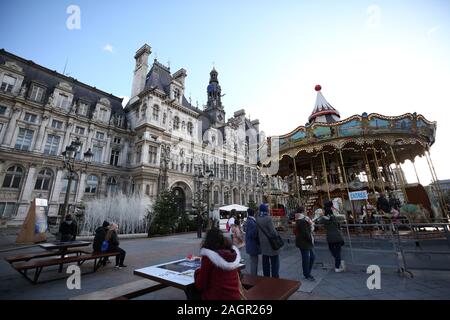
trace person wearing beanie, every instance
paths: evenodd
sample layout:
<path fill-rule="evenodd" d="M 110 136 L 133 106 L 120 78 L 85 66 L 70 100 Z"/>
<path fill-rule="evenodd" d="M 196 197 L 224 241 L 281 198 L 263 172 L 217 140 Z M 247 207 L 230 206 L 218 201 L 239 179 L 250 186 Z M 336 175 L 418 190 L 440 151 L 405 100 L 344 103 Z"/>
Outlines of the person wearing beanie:
<path fill-rule="evenodd" d="M 269 238 L 277 238 L 279 235 L 275 228 L 271 217 L 269 213 L 269 207 L 267 203 L 260 204 L 260 214 L 256 220 L 256 224 L 258 228 L 258 235 L 262 256 L 262 262 L 263 272 L 264 276 L 270 277 L 279 278 L 279 270 L 280 266 L 279 259 L 279 253 L 280 249 L 274 250 L 270 242 Z"/>
<path fill-rule="evenodd" d="M 103 226 L 99 227 L 95 230 L 95 234 L 93 244 L 93 248 L 94 252 L 101 252 L 101 247 L 104 240 L 105 240 L 106 234 L 109 228 L 110 223 L 109 222 L 105 220 L 102 225 Z"/>
<path fill-rule="evenodd" d="M 61 224 L 59 230 L 60 235 L 61 233 L 61 241 L 65 242 L 68 241 L 75 241 L 77 233 L 77 227 L 76 222 L 72 220 L 72 216 L 69 214 L 67 214 L 64 221 Z"/>
<path fill-rule="evenodd" d="M 258 228 L 256 224 L 255 213 L 253 209 L 249 208 L 247 211 L 248 216 L 246 224 L 245 242 L 247 254 L 250 256 L 250 269 L 251 275 L 257 276 L 258 267 L 259 259 L 259 255 L 261 254 L 261 250 L 259 242 Z"/>

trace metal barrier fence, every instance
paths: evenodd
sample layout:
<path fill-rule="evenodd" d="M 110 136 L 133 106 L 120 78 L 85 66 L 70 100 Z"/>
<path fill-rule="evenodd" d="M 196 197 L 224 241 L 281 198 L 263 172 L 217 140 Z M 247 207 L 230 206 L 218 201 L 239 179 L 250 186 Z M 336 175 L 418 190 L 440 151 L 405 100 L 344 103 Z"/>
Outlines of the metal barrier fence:
<path fill-rule="evenodd" d="M 347 246 L 342 252 L 343 259 L 349 261 L 353 265 L 366 267 L 372 264 L 382 267 L 388 267 L 397 268 L 400 275 L 413 276 L 413 270 L 443 270 L 450 271 L 450 222 L 440 223 L 395 223 L 383 221 L 378 223 L 368 224 L 341 224 L 341 230 Z M 322 225 L 315 224 L 315 250 L 327 250 L 326 243 L 326 235 Z M 283 235 L 289 244 L 295 244 L 295 237 L 291 229 Z"/>

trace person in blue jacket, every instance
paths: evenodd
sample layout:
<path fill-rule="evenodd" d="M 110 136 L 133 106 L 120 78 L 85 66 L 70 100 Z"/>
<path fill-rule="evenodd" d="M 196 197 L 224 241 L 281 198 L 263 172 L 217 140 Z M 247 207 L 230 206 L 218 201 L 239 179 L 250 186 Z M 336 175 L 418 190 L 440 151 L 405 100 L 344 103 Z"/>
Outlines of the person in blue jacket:
<path fill-rule="evenodd" d="M 250 258 L 250 264 L 251 274 L 256 276 L 257 275 L 259 255 L 261 254 L 261 252 L 258 234 L 258 229 L 256 224 L 255 213 L 253 209 L 251 208 L 247 209 L 248 216 L 246 226 L 245 235 L 246 251 Z"/>

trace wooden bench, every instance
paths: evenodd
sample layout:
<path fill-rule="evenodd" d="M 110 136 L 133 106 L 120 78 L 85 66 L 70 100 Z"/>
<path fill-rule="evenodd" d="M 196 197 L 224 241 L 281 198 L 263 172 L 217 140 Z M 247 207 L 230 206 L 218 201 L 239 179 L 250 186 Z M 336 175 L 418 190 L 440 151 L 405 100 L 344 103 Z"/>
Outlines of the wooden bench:
<path fill-rule="evenodd" d="M 105 253 L 97 252 L 88 254 L 75 256 L 73 257 L 57 258 L 53 259 L 39 260 L 24 262 L 13 263 L 12 266 L 28 280 L 35 284 L 36 284 L 43 268 L 46 267 L 76 262 L 78 265 L 82 265 L 86 261 L 90 260 L 94 260 L 94 271 L 95 273 L 100 266 L 105 264 L 106 258 L 119 255 L 119 252 L 109 252 Z M 31 269 L 35 269 L 34 279 L 28 278 L 27 271 Z"/>
<path fill-rule="evenodd" d="M 166 285 L 147 279 L 144 279 L 136 281 L 127 283 L 121 285 L 90 293 L 73 297 L 68 300 L 126 300 L 130 299 L 167 287 Z"/>
<path fill-rule="evenodd" d="M 58 256 L 62 254 L 59 252 L 53 251 L 55 252 L 51 252 L 45 251 L 47 252 L 38 252 L 21 255 L 16 256 L 6 257 L 5 260 L 11 264 L 11 263 L 23 261 L 28 261 L 33 259 L 44 258 L 54 256 Z M 72 254 L 76 254 L 78 256 L 82 254 L 90 254 L 90 251 L 85 250 L 81 249 L 70 249 L 64 254 L 68 255 Z"/>
<path fill-rule="evenodd" d="M 241 282 L 245 290 L 246 288 L 245 297 L 249 300 L 286 300 L 294 293 L 298 290 L 301 284 L 300 281 L 276 278 L 258 276 L 254 276 L 249 274 L 242 274 Z"/>

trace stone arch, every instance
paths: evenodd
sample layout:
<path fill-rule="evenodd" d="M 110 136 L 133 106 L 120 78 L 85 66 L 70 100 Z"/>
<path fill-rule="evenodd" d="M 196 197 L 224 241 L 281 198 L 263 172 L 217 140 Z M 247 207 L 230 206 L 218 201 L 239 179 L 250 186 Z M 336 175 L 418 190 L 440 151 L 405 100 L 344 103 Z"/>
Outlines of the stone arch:
<path fill-rule="evenodd" d="M 184 181 L 174 181 L 176 182 L 172 183 L 169 189 L 175 192 L 177 198 L 179 203 L 180 212 L 189 211 L 187 212 L 192 211 L 192 190 L 188 183 Z"/>

